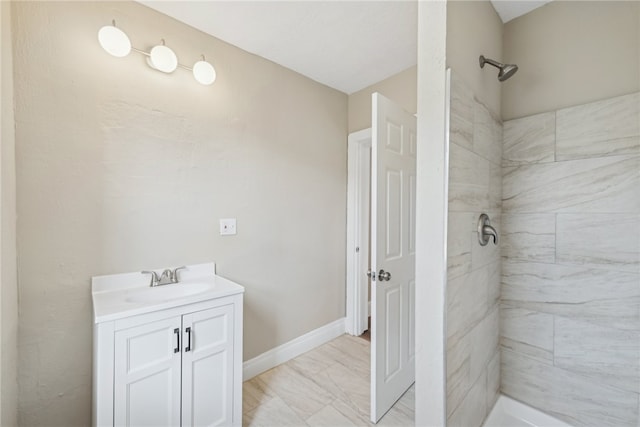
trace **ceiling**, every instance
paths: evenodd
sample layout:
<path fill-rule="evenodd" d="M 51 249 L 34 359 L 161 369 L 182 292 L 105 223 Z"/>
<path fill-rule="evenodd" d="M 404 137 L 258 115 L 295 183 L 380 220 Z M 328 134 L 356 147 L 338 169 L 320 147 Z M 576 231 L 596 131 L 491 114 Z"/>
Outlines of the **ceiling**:
<path fill-rule="evenodd" d="M 417 2 L 409 0 L 379 1 L 333 1 L 329 0 L 263 1 L 208 1 L 176 0 L 172 1 L 138 0 L 142 4 L 247 51 L 265 58 L 342 92 L 350 94 L 417 64 Z M 504 23 L 549 1 L 491 0 Z"/>
<path fill-rule="evenodd" d="M 505 23 L 511 20 L 527 13 L 534 9 L 535 9 L 553 0 L 539 0 L 535 1 L 529 0 L 491 0 L 492 4 L 499 15 L 503 23 Z"/>

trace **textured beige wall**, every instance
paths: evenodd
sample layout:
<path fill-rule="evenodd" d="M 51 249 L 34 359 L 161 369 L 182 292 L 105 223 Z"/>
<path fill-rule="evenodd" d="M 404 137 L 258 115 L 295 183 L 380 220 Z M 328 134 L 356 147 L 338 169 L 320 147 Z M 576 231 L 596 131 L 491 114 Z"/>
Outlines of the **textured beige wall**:
<path fill-rule="evenodd" d="M 0 226 L 0 331 L 2 348 L 0 363 L 0 424 L 7 427 L 17 425 L 17 345 L 18 307 L 16 269 L 16 220 L 15 211 L 16 207 L 15 192 L 15 146 L 13 96 L 12 44 L 11 39 L 11 3 L 3 0 L 0 4 L 1 57 L 1 144 L 0 155 L 1 159 L 0 172 L 1 191 Z"/>
<path fill-rule="evenodd" d="M 409 112 L 415 114 L 417 110 L 417 65 L 352 94 L 348 98 L 348 119 L 349 133 L 371 127 L 371 96 L 374 92 L 378 92 L 397 103 Z"/>
<path fill-rule="evenodd" d="M 91 344 L 90 276 L 215 260 L 220 274 L 245 285 L 245 360 L 344 316 L 347 96 L 279 66 L 231 46 L 133 2 L 19 2 L 14 6 L 16 129 L 20 298 L 20 422 L 26 426 L 87 426 L 90 421 Z M 127 32 L 135 47 L 146 49 L 164 38 L 186 65 L 204 53 L 217 67 L 218 79 L 212 87 L 202 87 L 183 69 L 169 76 L 150 69 L 138 53 L 119 60 L 106 54 L 97 43 L 97 29 L 114 19 Z M 237 217 L 238 235 L 219 237 L 218 219 Z"/>
<path fill-rule="evenodd" d="M 505 84 L 503 91 L 502 115 L 505 120 L 553 110 L 629 93 L 640 90 L 640 3 L 635 1 L 554 1 L 506 24 L 504 30 L 504 57 L 507 62 L 519 64 L 519 72 Z"/>
<path fill-rule="evenodd" d="M 493 112 L 500 112 L 501 94 L 501 86 L 510 84 L 510 80 L 501 84 L 497 79 L 498 70 L 490 65 L 481 70 L 478 59 L 481 54 L 498 61 L 502 60 L 503 23 L 488 0 L 480 1 L 447 1 L 447 54 L 446 58 L 447 66 L 452 68 L 459 78 L 468 85 L 477 98 L 481 100 Z"/>

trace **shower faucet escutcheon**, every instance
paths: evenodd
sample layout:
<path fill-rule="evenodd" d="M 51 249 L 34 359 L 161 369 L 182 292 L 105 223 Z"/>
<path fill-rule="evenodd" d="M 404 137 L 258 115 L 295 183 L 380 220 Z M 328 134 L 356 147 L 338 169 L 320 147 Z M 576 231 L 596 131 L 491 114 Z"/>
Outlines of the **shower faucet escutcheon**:
<path fill-rule="evenodd" d="M 496 246 L 498 243 L 498 234 L 494 227 L 490 225 L 490 220 L 487 214 L 484 213 L 480 215 L 478 222 L 478 238 L 480 246 L 486 246 L 489 242 L 490 238 L 493 237 L 493 242 Z"/>

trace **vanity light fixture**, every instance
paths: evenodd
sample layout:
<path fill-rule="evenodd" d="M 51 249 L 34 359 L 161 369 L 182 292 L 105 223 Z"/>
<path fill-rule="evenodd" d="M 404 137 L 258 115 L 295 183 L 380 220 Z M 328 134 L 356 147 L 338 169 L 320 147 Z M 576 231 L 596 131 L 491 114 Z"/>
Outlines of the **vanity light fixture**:
<path fill-rule="evenodd" d="M 194 65 L 192 70 L 195 80 L 204 85 L 211 85 L 215 81 L 216 77 L 216 73 L 214 67 L 210 63 L 206 61 L 204 55 L 202 55 L 202 60 L 196 62 Z"/>
<path fill-rule="evenodd" d="M 129 38 L 124 32 L 115 26 L 115 20 L 113 20 L 111 25 L 103 26 L 98 33 L 98 40 L 103 49 L 110 54 L 116 57 L 124 57 L 128 55 L 132 48 Z"/>
<path fill-rule="evenodd" d="M 171 73 L 175 71 L 178 65 L 177 57 L 173 51 L 165 45 L 164 38 L 161 45 L 157 45 L 152 48 L 147 58 L 147 62 L 151 68 L 167 73 Z"/>
<path fill-rule="evenodd" d="M 172 73 L 179 67 L 192 72 L 196 81 L 203 85 L 210 85 L 216 80 L 216 73 L 214 68 L 210 63 L 206 61 L 203 54 L 202 59 L 196 62 L 192 68 L 190 68 L 179 63 L 176 55 L 165 43 L 163 38 L 161 44 L 154 46 L 149 53 L 131 46 L 130 38 L 120 29 L 115 26 L 115 20 L 112 20 L 112 25 L 108 25 L 101 28 L 98 32 L 98 40 L 103 49 L 108 53 L 116 57 L 126 57 L 132 50 L 147 57 L 147 62 L 150 67 L 156 70 L 166 73 Z"/>

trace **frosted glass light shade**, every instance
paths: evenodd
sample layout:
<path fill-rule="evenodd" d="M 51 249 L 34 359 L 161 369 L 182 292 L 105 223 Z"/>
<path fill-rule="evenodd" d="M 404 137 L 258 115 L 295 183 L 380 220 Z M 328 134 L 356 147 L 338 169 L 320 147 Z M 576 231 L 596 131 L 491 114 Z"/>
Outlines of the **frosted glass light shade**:
<path fill-rule="evenodd" d="M 178 63 L 177 58 L 175 54 L 171 49 L 166 46 L 162 45 L 157 45 L 151 49 L 148 60 L 148 64 L 153 68 L 166 73 L 171 73 L 177 69 Z"/>
<path fill-rule="evenodd" d="M 131 52 L 131 43 L 127 35 L 120 29 L 114 26 L 109 25 L 101 28 L 98 33 L 98 40 L 103 49 L 110 54 L 116 57 L 125 57 Z"/>
<path fill-rule="evenodd" d="M 193 73 L 195 80 L 204 85 L 211 85 L 215 81 L 216 77 L 216 72 L 213 66 L 209 63 L 203 60 L 202 60 L 195 63 L 193 67 Z"/>

